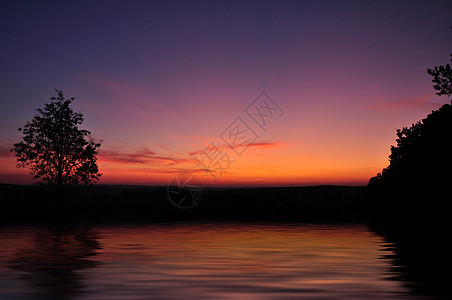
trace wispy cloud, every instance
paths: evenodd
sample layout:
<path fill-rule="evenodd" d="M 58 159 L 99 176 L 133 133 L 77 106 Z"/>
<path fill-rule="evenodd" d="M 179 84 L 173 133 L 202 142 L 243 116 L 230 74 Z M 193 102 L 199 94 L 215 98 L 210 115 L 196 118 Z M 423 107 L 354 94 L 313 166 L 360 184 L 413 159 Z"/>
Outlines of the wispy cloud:
<path fill-rule="evenodd" d="M 13 157 L 14 155 L 14 153 L 10 151 L 13 146 L 14 143 L 10 141 L 1 140 L 0 143 L 0 157 Z"/>
<path fill-rule="evenodd" d="M 266 148 L 277 147 L 281 145 L 281 143 L 277 142 L 267 142 L 263 141 L 261 142 L 257 142 L 247 145 L 249 144 L 238 145 L 230 147 L 231 146 L 224 145 L 220 146 L 216 146 L 216 147 L 221 150 L 234 148 L 233 149 L 243 148 L 245 147 L 252 148 L 259 148 L 264 149 Z M 195 151 L 189 152 L 189 155 L 193 156 L 196 155 L 200 154 L 205 150 L 203 149 Z"/>
<path fill-rule="evenodd" d="M 163 144 L 157 144 L 155 145 L 167 151 L 171 151 L 169 147 L 167 145 Z"/>
<path fill-rule="evenodd" d="M 401 100 L 384 100 L 377 104 L 369 106 L 361 107 L 361 109 L 367 109 L 388 110 L 400 110 L 414 108 L 422 107 L 435 106 L 439 104 L 430 101 L 435 98 L 435 94 L 426 94 L 428 95 L 423 95 L 415 97 L 408 98 Z"/>
<path fill-rule="evenodd" d="M 212 171 L 208 169 L 186 168 L 173 168 L 169 169 L 149 168 L 143 168 L 141 169 L 135 169 L 134 171 L 144 172 L 149 173 L 171 174 L 190 173 L 203 173 L 212 172 Z"/>
<path fill-rule="evenodd" d="M 3 146 L 5 145 L 0 145 L 0 157 L 11 157 L 15 155 L 10 151 L 11 147 Z"/>
<path fill-rule="evenodd" d="M 189 174 L 196 174 L 200 176 L 207 176 L 206 179 L 217 180 L 222 176 L 235 174 L 234 172 L 227 170 L 218 170 L 202 168 L 164 168 L 166 169 L 160 168 L 141 168 L 137 169 L 130 170 L 137 173 L 158 174 L 184 174 L 182 173 Z"/>
<path fill-rule="evenodd" d="M 105 150 L 101 150 L 99 154 L 99 160 L 104 161 L 126 164 L 135 164 L 156 163 L 166 165 L 168 166 L 176 164 L 187 163 L 192 163 L 196 161 L 192 159 L 181 158 L 177 158 L 169 156 L 160 156 L 155 152 L 146 148 L 131 151 Z"/>
<path fill-rule="evenodd" d="M 129 113 L 135 117 L 139 116 L 143 118 L 148 118 L 150 113 L 153 117 L 162 118 L 166 116 L 172 112 L 169 106 L 159 99 L 149 87 L 131 83 L 111 80 L 97 74 L 93 74 L 82 77 L 108 96 L 102 98 L 102 101 L 86 103 L 94 108 L 102 108 L 98 111 L 103 112 L 107 111 L 110 116 L 113 112 L 117 118 L 124 115 L 124 113 Z"/>

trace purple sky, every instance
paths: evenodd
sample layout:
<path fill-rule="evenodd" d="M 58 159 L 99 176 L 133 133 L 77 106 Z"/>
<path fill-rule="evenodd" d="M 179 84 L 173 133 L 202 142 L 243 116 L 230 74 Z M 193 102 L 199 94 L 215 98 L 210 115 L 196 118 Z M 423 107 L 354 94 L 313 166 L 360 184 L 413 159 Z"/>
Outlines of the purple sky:
<path fill-rule="evenodd" d="M 212 141 L 221 142 L 219 135 L 262 91 L 266 91 L 284 110 L 284 116 L 273 122 L 267 132 L 259 132 L 260 141 L 235 162 L 220 179 L 225 184 L 298 184 L 331 183 L 363 184 L 386 164 L 390 144 L 395 142 L 395 129 L 410 125 L 450 99 L 436 97 L 426 69 L 449 61 L 452 50 L 452 1 L 103 1 L 3 1 L 0 5 L 0 100 L 0 182 L 31 182 L 24 171 L 16 170 L 14 160 L 8 150 L 21 137 L 17 131 L 54 93 L 53 88 L 62 89 L 68 97 L 75 96 L 74 108 L 85 114 L 84 127 L 92 131 L 94 136 L 104 140 L 99 162 L 105 183 L 164 183 L 180 170 L 196 170 L 193 153 L 203 149 Z"/>

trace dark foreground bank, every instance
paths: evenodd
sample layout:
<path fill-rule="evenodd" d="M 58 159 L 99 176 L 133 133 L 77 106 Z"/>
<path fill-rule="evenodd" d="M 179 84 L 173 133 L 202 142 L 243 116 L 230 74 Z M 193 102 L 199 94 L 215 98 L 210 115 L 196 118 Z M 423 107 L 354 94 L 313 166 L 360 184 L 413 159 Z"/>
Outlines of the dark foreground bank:
<path fill-rule="evenodd" d="M 203 188 L 201 195 L 201 201 L 195 207 L 188 209 L 181 209 L 170 203 L 167 187 L 131 186 L 100 186 L 83 187 L 74 192 L 61 196 L 50 189 L 42 186 L 26 186 L 1 184 L 0 189 L 0 216 L 3 222 L 22 220 L 48 220 L 57 218 L 72 219 L 118 220 L 127 219 L 135 219 L 162 220 L 200 218 L 219 218 L 249 220 L 325 220 L 362 219 L 368 214 L 370 209 L 366 199 L 366 187 L 332 186 L 247 188 Z"/>
<path fill-rule="evenodd" d="M 452 205 L 447 201 L 442 206 L 428 204 L 432 202 L 428 197 L 421 201 L 401 201 L 397 199 L 382 199 L 369 193 L 366 187 L 334 186 L 243 188 L 203 188 L 201 194 L 201 201 L 195 207 L 188 209 L 180 209 L 171 203 L 167 187 L 139 186 L 99 186 L 82 187 L 63 196 L 44 186 L 28 186 L 0 184 L 0 217 L 2 223 L 37 221 L 114 221 L 118 220 L 157 221 L 214 219 L 261 221 L 273 220 L 311 222 L 334 222 L 339 221 L 354 222 L 415 223 L 421 220 L 425 221 L 450 220 Z M 192 201 L 188 197 L 186 201 Z"/>

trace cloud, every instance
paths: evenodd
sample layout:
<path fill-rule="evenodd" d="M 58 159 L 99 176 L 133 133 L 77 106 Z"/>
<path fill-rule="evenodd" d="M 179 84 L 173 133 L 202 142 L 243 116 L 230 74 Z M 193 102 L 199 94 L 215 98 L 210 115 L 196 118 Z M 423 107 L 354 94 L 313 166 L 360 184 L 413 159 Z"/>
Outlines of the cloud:
<path fill-rule="evenodd" d="M 434 106 L 438 105 L 438 103 L 432 103 L 431 100 L 435 98 L 435 94 L 426 94 L 428 95 L 423 95 L 415 97 L 408 98 L 401 100 L 384 100 L 378 104 L 364 107 L 361 107 L 361 109 L 368 109 L 389 110 L 401 110 L 413 108 L 423 107 Z"/>
<path fill-rule="evenodd" d="M 230 146 L 225 145 L 219 146 L 215 145 L 218 149 L 222 150 L 227 149 L 235 149 L 247 147 L 250 148 L 264 148 L 276 147 L 282 145 L 278 142 L 267 142 L 263 141 L 261 142 L 257 142 L 247 145 L 249 144 L 238 145 L 230 147 Z M 188 154 L 192 156 L 200 154 L 205 150 L 203 149 L 204 150 L 193 151 Z"/>
<path fill-rule="evenodd" d="M 234 174 L 234 172 L 227 170 L 218 170 L 202 168 L 169 168 L 165 169 L 159 168 L 143 168 L 139 169 L 134 169 L 130 171 L 137 172 L 142 172 L 152 174 L 195 174 L 209 176 L 213 179 L 220 179 L 222 176 Z"/>
<path fill-rule="evenodd" d="M 0 157 L 11 157 L 15 155 L 10 151 L 11 147 L 12 146 L 7 147 L 9 146 L 0 145 Z"/>
<path fill-rule="evenodd" d="M 14 153 L 10 151 L 13 146 L 14 143 L 12 142 L 4 141 L 0 141 L 0 157 L 13 157 L 14 155 Z"/>
<path fill-rule="evenodd" d="M 5 172 L 0 172 L 0 181 L 1 183 L 18 184 L 29 184 L 33 183 L 33 177 L 31 176 L 27 173 L 23 173 Z"/>
<path fill-rule="evenodd" d="M 276 142 L 257 142 L 249 145 L 249 147 L 264 148 L 268 148 L 273 147 L 280 146 L 280 143 Z M 242 145 L 240 146 L 236 146 L 239 147 L 245 147 L 248 145 Z"/>
<path fill-rule="evenodd" d="M 179 168 L 163 169 L 147 168 L 144 168 L 140 169 L 135 169 L 134 171 L 144 172 L 149 173 L 153 173 L 170 174 L 189 173 L 203 173 L 212 172 L 211 170 L 207 169 L 186 168 Z"/>
<path fill-rule="evenodd" d="M 91 102 L 87 102 L 85 105 L 89 106 L 97 111 L 101 114 L 107 114 L 111 117 L 113 115 L 118 118 L 125 118 L 124 114 L 127 113 L 135 117 L 147 118 L 151 115 L 155 118 L 164 118 L 172 113 L 172 109 L 160 99 L 155 94 L 149 87 L 127 82 L 113 81 L 96 74 L 93 74 L 82 77 L 104 94 L 99 101 Z"/>
<path fill-rule="evenodd" d="M 157 144 L 155 145 L 167 151 L 171 151 L 169 147 L 167 145 L 163 144 Z"/>
<path fill-rule="evenodd" d="M 182 158 L 178 158 L 165 156 L 160 156 L 155 152 L 146 148 L 137 150 L 131 151 L 105 150 L 101 150 L 99 153 L 99 160 L 104 161 L 126 164 L 137 164 L 154 163 L 158 163 L 166 165 L 171 165 L 183 163 L 192 163 L 196 160 Z"/>

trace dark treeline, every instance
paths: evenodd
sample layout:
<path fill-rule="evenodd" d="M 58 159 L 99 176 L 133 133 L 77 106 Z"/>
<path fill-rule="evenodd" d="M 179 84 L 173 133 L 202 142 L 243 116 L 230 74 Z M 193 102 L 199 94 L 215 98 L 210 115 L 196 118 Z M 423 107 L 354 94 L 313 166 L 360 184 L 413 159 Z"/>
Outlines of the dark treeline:
<path fill-rule="evenodd" d="M 366 187 L 330 186 L 251 188 L 204 188 L 202 192 L 202 200 L 197 206 L 185 210 L 177 208 L 168 200 L 167 187 L 128 186 L 97 186 L 81 187 L 78 191 L 63 197 L 50 188 L 43 186 L 26 186 L 1 184 L 0 189 L 0 216 L 3 222 L 15 221 L 78 220 L 152 220 L 168 220 L 210 218 L 219 218 L 235 220 L 289 220 L 294 221 L 365 220 L 369 214 L 371 208 L 365 200 L 366 196 Z"/>
<path fill-rule="evenodd" d="M 139 186 L 96 186 L 82 187 L 76 192 L 62 197 L 49 187 L 0 184 L 0 217 L 2 223 L 38 221 L 42 222 L 53 221 L 119 221 L 123 220 L 152 221 L 163 221 L 197 219 L 215 219 L 261 221 L 283 220 L 302 222 L 332 222 L 339 221 L 389 223 L 415 223 L 421 220 L 432 221 L 450 216 L 452 206 L 448 201 L 439 206 L 429 206 L 427 200 L 424 206 L 404 206 L 399 202 L 382 201 L 369 194 L 368 187 L 332 186 L 242 188 L 203 188 L 201 202 L 193 208 L 183 210 L 176 207 L 169 201 L 166 187 Z"/>
<path fill-rule="evenodd" d="M 0 222 L 54 221 L 87 220 L 111 221 L 122 220 L 157 220 L 216 219 L 262 221 L 273 220 L 334 222 L 339 221 L 383 223 L 393 224 L 400 223 L 416 223 L 420 220 L 431 222 L 442 219 L 448 219 L 452 213 L 452 203 L 445 198 L 441 201 L 434 200 L 435 193 L 430 197 L 424 194 L 420 197 L 406 196 L 402 199 L 383 195 L 379 198 L 370 187 L 362 186 L 327 186 L 238 188 L 202 188 L 202 199 L 198 205 L 189 209 L 179 209 L 169 201 L 167 187 L 112 185 L 83 186 L 74 191 L 63 196 L 50 187 L 37 185 L 22 185 L 0 184 Z"/>
<path fill-rule="evenodd" d="M 420 200 L 409 198 L 404 201 L 390 201 L 375 197 L 368 187 L 332 186 L 282 187 L 240 188 L 203 188 L 202 193 L 202 201 L 196 206 L 189 209 L 179 209 L 169 201 L 167 187 L 104 185 L 81 187 L 76 191 L 63 197 L 49 187 L 37 185 L 33 186 L 0 184 L 0 214 L 1 222 L 6 223 L 13 221 L 48 221 L 58 220 L 65 221 L 78 220 L 115 221 L 126 220 L 162 221 L 196 219 L 216 219 L 262 221 L 273 220 L 334 222 L 339 221 L 389 223 L 416 223 L 421 219 L 429 222 L 441 219 L 448 219 L 452 211 L 451 201 L 433 202 L 425 198 L 425 205 L 419 205 Z"/>

